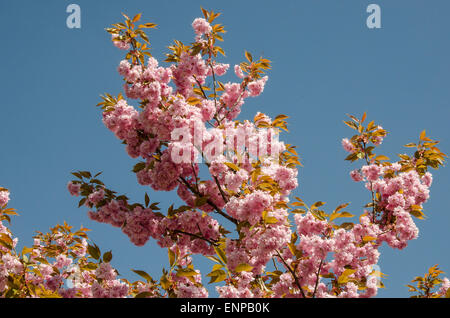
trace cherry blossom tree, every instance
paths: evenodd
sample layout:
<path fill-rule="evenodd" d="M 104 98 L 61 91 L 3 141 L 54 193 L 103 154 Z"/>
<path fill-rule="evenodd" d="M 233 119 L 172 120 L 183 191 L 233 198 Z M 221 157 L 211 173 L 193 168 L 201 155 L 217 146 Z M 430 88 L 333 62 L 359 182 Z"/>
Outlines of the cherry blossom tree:
<path fill-rule="evenodd" d="M 298 168 L 301 164 L 294 146 L 280 141 L 280 134 L 287 129 L 287 115 L 272 117 L 258 112 L 252 120 L 236 120 L 247 98 L 260 96 L 269 78 L 265 74 L 272 66 L 268 59 L 245 52 L 245 61 L 232 67 L 218 61 L 220 55 L 226 55 L 218 43 L 223 41 L 224 26 L 214 23 L 220 14 L 202 9 L 203 17 L 193 20 L 194 42 L 187 45 L 175 40 L 162 66 L 150 53 L 150 42 L 144 30 L 156 27 L 153 23 L 140 23 L 140 14 L 108 28 L 113 44 L 126 53 L 117 70 L 124 81 L 124 94 L 102 96 L 101 108 L 104 125 L 123 143 L 129 156 L 138 160 L 133 169 L 138 183 L 155 191 L 174 191 L 185 204 L 176 207 L 172 205 L 164 214 L 146 193 L 143 202 L 131 202 L 127 196 L 111 190 L 95 175 L 87 171 L 74 172 L 75 179 L 69 182 L 68 189 L 72 195 L 80 197 L 79 206 L 89 208 L 89 218 L 118 228 L 138 247 L 152 239 L 168 251 L 169 266 L 156 281 L 144 271 L 135 270 L 144 279 L 133 283 L 119 277 L 110 264 L 112 252 L 101 253 L 97 245 L 89 243 L 85 228 L 74 232 L 67 224 L 55 226 L 48 234 L 37 233 L 33 248 L 24 248 L 20 254 L 15 251 L 17 241 L 5 226 L 1 227 L 0 293 L 8 297 L 208 297 L 200 270 L 194 268 L 192 255 L 200 254 L 211 261 L 213 267 L 207 275 L 221 297 L 288 297 L 292 298 L 337 297 L 373 297 L 383 285 L 380 272 L 375 269 L 383 242 L 395 249 L 406 248 L 409 241 L 419 237 L 415 219 L 424 219 L 423 206 L 428 199 L 432 178 L 429 169 L 442 167 L 446 155 L 437 148 L 438 143 L 422 132 L 417 142 L 405 145 L 414 150 L 411 155 L 401 154 L 396 162 L 377 152 L 388 132 L 373 121 L 351 116 L 344 123 L 356 132 L 352 137 L 342 139 L 342 146 L 349 153 L 345 160 L 362 164 L 348 175 L 367 189 L 369 201 L 363 211 L 358 212 L 357 223 L 340 221 L 357 216 L 345 210 L 349 204 L 344 203 L 327 213 L 323 208 L 325 202 L 319 201 L 309 205 L 290 193 L 298 187 Z M 410 286 L 411 291 L 424 291 L 418 296 L 429 297 L 449 296 L 449 280 L 437 278 L 442 272 L 433 266 L 426 277 L 417 277 L 418 287 Z M 15 211 L 6 207 L 9 192 L 1 188 L 0 200 L 2 223 Z M 237 81 L 224 83 L 219 79 L 231 69 Z"/>

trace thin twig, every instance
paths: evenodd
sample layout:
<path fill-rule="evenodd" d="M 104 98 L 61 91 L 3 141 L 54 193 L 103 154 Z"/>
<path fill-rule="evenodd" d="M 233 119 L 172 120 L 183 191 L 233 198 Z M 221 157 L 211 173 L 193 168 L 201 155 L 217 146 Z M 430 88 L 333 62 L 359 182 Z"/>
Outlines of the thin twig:
<path fill-rule="evenodd" d="M 372 204 L 372 222 L 375 223 L 375 200 L 374 196 L 373 185 L 372 181 L 369 181 L 370 185 L 371 196 Z M 366 143 L 363 141 L 362 140 L 364 153 L 365 154 L 365 158 L 367 165 L 370 165 L 366 150 Z"/>
<path fill-rule="evenodd" d="M 324 260 L 325 259 L 322 259 L 319 265 L 319 266 L 316 276 L 316 281 L 313 294 L 312 293 L 312 298 L 316 298 L 315 297 L 317 291 L 319 280 L 320 271 L 321 271 Z"/>
<path fill-rule="evenodd" d="M 175 230 L 172 232 L 177 233 L 184 234 L 190 236 L 195 237 L 195 238 L 203 240 L 214 246 L 218 246 L 218 243 L 216 241 L 212 240 L 206 238 L 196 234 L 190 233 L 180 230 Z"/>
<path fill-rule="evenodd" d="M 238 223 L 238 221 L 230 216 L 228 215 L 219 208 L 217 206 L 212 200 L 208 199 L 206 202 L 213 207 L 216 212 L 226 218 L 230 221 L 237 225 Z M 183 177 L 179 177 L 179 182 L 183 183 L 186 187 L 188 187 L 191 192 L 197 195 L 202 195 L 194 189 Z"/>
<path fill-rule="evenodd" d="M 297 276 L 294 270 L 289 266 L 281 255 L 281 254 L 277 249 L 276 251 L 278 256 L 282 261 L 285 266 L 289 271 L 293 277 L 296 284 L 300 290 L 301 294 L 302 294 L 303 298 L 306 298 L 305 294 L 300 284 Z"/>

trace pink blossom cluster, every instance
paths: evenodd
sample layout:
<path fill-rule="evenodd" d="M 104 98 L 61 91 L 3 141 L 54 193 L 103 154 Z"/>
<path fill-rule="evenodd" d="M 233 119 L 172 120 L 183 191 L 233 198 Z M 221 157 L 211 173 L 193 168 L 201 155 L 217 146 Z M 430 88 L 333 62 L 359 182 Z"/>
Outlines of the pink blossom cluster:
<path fill-rule="evenodd" d="M 135 168 L 138 183 L 158 191 L 175 191 L 186 205 L 176 209 L 171 207 L 166 216 L 140 204 L 130 205 L 127 200 L 107 197 L 105 189 L 95 188 L 86 197 L 86 205 L 97 210 L 88 212 L 91 219 L 121 228 L 134 245 L 142 246 L 151 238 L 176 256 L 178 266 L 191 266 L 191 255 L 219 256 L 229 272 L 224 285 L 217 288 L 221 297 L 371 297 L 376 295 L 379 284 L 373 270 L 378 261 L 380 245 L 384 242 L 395 248 L 404 248 L 408 241 L 418 236 L 418 230 L 410 214 L 428 200 L 432 176 L 428 173 L 421 177 L 416 171 L 400 172 L 400 163 L 388 165 L 371 163 L 349 173 L 353 181 L 363 181 L 373 197 L 373 210 L 364 211 L 357 224 L 338 225 L 315 209 L 294 216 L 296 234 L 291 227 L 288 212 L 289 194 L 298 187 L 298 170 L 279 154 L 290 148 L 278 139 L 278 125 L 269 116 L 257 113 L 254 124 L 248 120 L 236 121 L 247 98 L 259 96 L 264 90 L 268 77 L 251 70 L 255 66 L 235 65 L 234 72 L 240 81 L 221 83 L 215 77 L 225 75 L 231 65 L 216 62 L 211 51 L 217 30 L 206 19 L 196 18 L 192 24 L 196 37 L 192 47 L 178 46 L 171 59 L 175 61 L 170 67 L 160 67 L 156 58 L 150 57 L 146 65 L 141 61 L 121 61 L 117 71 L 125 80 L 124 89 L 127 98 L 139 100 L 140 110 L 131 106 L 120 96 L 115 103 L 104 108 L 103 122 L 125 145 L 130 157 L 143 159 Z M 105 282 L 86 283 L 92 295 L 100 297 L 125 294 L 126 284 L 117 280 L 115 273 L 109 265 L 100 265 L 95 274 Z M 176 284 L 175 297 L 205 297 L 209 294 L 202 285 L 200 271 L 197 275 L 185 276 L 168 273 L 171 282 Z M 371 142 L 376 146 L 381 144 L 386 133 L 380 126 L 370 128 L 370 138 L 361 134 L 360 139 L 341 139 L 342 147 L 352 155 Z M 280 265 L 284 272 L 277 271 L 269 293 L 262 287 L 260 279 L 267 279 L 266 266 L 272 260 Z M 216 218 L 219 214 L 236 226 L 238 238 L 228 237 Z M 198 163 L 205 159 L 211 178 L 204 179 Z M 68 183 L 68 189 L 73 196 L 81 195 L 79 183 Z M 153 293 L 153 288 L 139 283 L 138 290 Z M 69 267 L 68 260 L 60 256 L 58 266 Z M 127 43 L 114 42 L 117 47 L 125 48 Z M 270 127 L 262 131 L 256 127 Z M 245 271 L 237 270 L 244 265 Z"/>
<path fill-rule="evenodd" d="M 134 99 L 148 100 L 148 107 L 156 107 L 161 100 L 161 98 L 169 96 L 172 92 L 172 88 L 168 85 L 172 76 L 172 72 L 170 68 L 166 68 L 158 66 L 158 62 L 155 58 L 151 57 L 148 60 L 147 65 L 132 65 L 126 60 L 122 60 L 119 65 L 118 70 L 119 74 L 123 76 L 125 81 L 124 88 L 127 97 Z"/>
<path fill-rule="evenodd" d="M 374 145 L 377 146 L 381 145 L 382 141 L 384 140 L 384 136 L 382 135 L 378 135 L 373 137 L 372 138 L 371 140 Z M 379 127 L 378 125 L 376 130 L 381 130 L 384 128 L 380 126 Z"/>
<path fill-rule="evenodd" d="M 288 196 L 292 191 L 298 187 L 298 179 L 297 181 L 298 170 L 283 166 L 278 165 L 271 162 L 268 165 L 264 166 L 262 170 L 264 174 L 272 177 L 277 183 L 281 190 L 281 194 L 284 196 Z"/>
<path fill-rule="evenodd" d="M 225 207 L 228 213 L 233 217 L 240 221 L 248 221 L 252 225 L 256 224 L 261 220 L 263 211 L 270 208 L 273 202 L 273 199 L 271 195 L 261 190 L 257 190 L 241 198 L 232 197 Z"/>
<path fill-rule="evenodd" d="M 170 151 L 166 149 L 161 157 L 161 160 L 151 159 L 149 161 L 154 163 L 153 169 L 149 170 L 143 169 L 137 173 L 138 182 L 142 185 L 149 185 L 155 190 L 170 191 L 174 189 L 178 186 L 179 178 L 183 171 L 183 167 L 173 163 L 170 157 Z"/>
<path fill-rule="evenodd" d="M 350 140 L 347 138 L 343 138 L 341 142 L 342 146 L 344 150 L 350 153 L 354 153 L 355 152 L 362 147 L 365 148 L 369 142 L 372 142 L 374 146 L 380 146 L 386 135 L 386 131 L 380 125 L 375 127 L 371 128 L 371 136 L 361 136 L 355 140 Z M 356 124 L 353 122 L 349 122 L 351 123 L 346 122 L 349 126 L 353 127 L 349 124 Z M 356 130 L 357 125 L 353 126 Z M 358 124 L 360 125 L 362 123 L 362 122 Z M 363 146 L 360 143 L 362 142 Z"/>
<path fill-rule="evenodd" d="M 445 296 L 450 288 L 450 281 L 446 276 L 443 280 L 441 287 L 439 289 L 438 294 L 442 296 Z"/>
<path fill-rule="evenodd" d="M 179 276 L 174 273 L 171 274 L 171 278 L 177 284 L 177 288 L 175 291 L 176 296 L 180 298 L 207 298 L 209 294 L 207 290 L 201 283 L 201 276 L 200 271 L 196 270 L 199 275 L 193 275 L 190 280 L 188 277 Z"/>
<path fill-rule="evenodd" d="M 214 207 L 208 203 L 208 202 L 212 202 L 216 207 L 221 208 L 225 207 L 225 203 L 220 191 L 214 181 L 208 180 L 198 186 L 198 191 L 203 197 L 207 197 L 209 201 L 204 204 L 199 206 L 196 206 L 195 201 L 196 197 L 192 193 L 184 184 L 180 184 L 177 192 L 181 199 L 185 201 L 187 205 L 193 208 L 196 207 L 199 209 L 206 212 L 212 212 L 214 209 Z M 193 184 L 191 184 L 191 188 L 196 186 Z"/>
<path fill-rule="evenodd" d="M 207 34 L 211 33 L 212 29 L 210 23 L 203 18 L 197 18 L 193 21 L 192 26 L 196 34 L 199 35 Z"/>
<path fill-rule="evenodd" d="M 98 222 L 110 224 L 115 227 L 120 227 L 135 245 L 140 246 L 144 245 L 150 237 L 159 238 L 162 234 L 162 230 L 160 224 L 161 217 L 159 217 L 150 209 L 144 209 L 138 206 L 131 211 L 123 200 L 111 200 L 101 207 L 95 212 L 91 211 L 88 213 L 90 218 Z"/>
<path fill-rule="evenodd" d="M 118 35 L 117 34 L 113 34 L 112 37 L 113 44 L 118 48 L 122 50 L 129 50 L 131 46 L 130 47 L 130 43 L 127 42 L 122 40 L 117 39 L 118 37 Z"/>
<path fill-rule="evenodd" d="M 77 184 L 72 182 L 68 182 L 67 186 L 69 193 L 73 196 L 79 196 L 81 187 L 80 184 Z"/>
<path fill-rule="evenodd" d="M 5 251 L 2 252 L 5 253 L 1 256 L 0 261 L 0 294 L 4 292 L 7 287 L 8 278 L 11 274 L 22 275 L 24 267 L 22 263 L 16 255 L 10 254 Z"/>
<path fill-rule="evenodd" d="M 422 208 L 422 205 L 429 199 L 429 188 L 432 182 L 432 176 L 430 172 L 426 172 L 422 177 L 414 170 L 403 172 L 399 171 L 401 167 L 399 163 L 395 163 L 384 167 L 374 164 L 364 166 L 358 171 L 352 171 L 351 176 L 353 180 L 358 181 L 366 180 L 366 188 L 370 191 L 380 194 L 380 199 L 377 203 L 378 207 L 383 211 L 379 219 L 380 227 L 387 230 L 377 238 L 381 241 L 386 241 L 391 247 L 401 249 L 406 247 L 409 240 L 417 238 L 419 231 L 412 218 L 410 211 L 417 207 Z M 386 172 L 392 172 L 396 174 L 392 177 L 382 177 Z"/>
<path fill-rule="evenodd" d="M 130 286 L 124 281 L 117 279 L 117 274 L 110 264 L 103 262 L 99 264 L 98 268 L 90 273 L 89 271 L 82 271 L 79 266 L 74 266 L 65 270 L 61 275 L 52 275 L 52 269 L 43 267 L 40 273 L 44 272 L 42 279 L 44 279 L 47 287 L 52 290 L 57 291 L 63 298 L 126 298 L 129 294 Z M 63 285 L 64 281 L 70 281 L 73 287 L 66 287 Z"/>
<path fill-rule="evenodd" d="M 218 287 L 216 288 L 221 298 L 258 298 L 263 297 L 263 293 L 262 293 L 261 289 L 255 288 L 251 288 L 251 284 L 254 280 L 254 276 L 252 272 L 241 271 L 237 277 L 236 282 L 237 280 L 236 286 L 232 285 L 233 284 Z"/>
<path fill-rule="evenodd" d="M 204 215 L 197 211 L 186 211 L 173 218 L 165 218 L 161 221 L 161 225 L 166 232 L 177 234 L 177 238 L 174 242 L 170 236 L 170 235 L 162 237 L 158 243 L 162 247 L 172 247 L 175 243 L 178 248 L 183 248 L 191 254 L 211 255 L 215 254 L 214 248 L 210 242 L 215 242 L 220 237 L 219 228 L 219 223 L 209 215 Z M 194 234 L 196 236 L 188 235 L 190 234 Z"/>
<path fill-rule="evenodd" d="M 0 207 L 1 207 L 5 205 L 9 202 L 10 198 L 9 197 L 10 194 L 9 191 L 0 191 Z"/>
<path fill-rule="evenodd" d="M 114 132 L 117 137 L 122 140 L 127 144 L 127 152 L 131 157 L 136 158 L 139 156 L 139 152 L 138 152 L 140 144 L 138 135 L 135 129 L 136 126 L 139 126 L 138 117 L 138 112 L 131 106 L 127 105 L 126 100 L 120 100 L 116 105 L 112 111 L 106 112 L 103 113 L 103 121 L 107 128 Z"/>
<path fill-rule="evenodd" d="M 278 209 L 268 213 L 266 217 L 271 217 L 276 219 L 277 223 L 260 226 L 251 229 L 246 227 L 242 229 L 243 238 L 242 239 L 239 248 L 236 250 L 228 249 L 229 256 L 229 266 L 233 268 L 238 265 L 231 255 L 236 255 L 236 251 L 245 255 L 246 250 L 249 258 L 247 263 L 253 267 L 252 272 L 256 274 L 261 274 L 265 269 L 267 263 L 276 255 L 277 251 L 282 249 L 289 243 L 292 232 L 288 223 L 287 222 L 287 211 L 283 209 Z"/>
<path fill-rule="evenodd" d="M 351 230 L 339 229 L 333 232 L 328 222 L 318 219 L 309 212 L 305 215 L 297 214 L 295 218 L 297 233 L 301 236 L 296 248 L 303 254 L 296 268 L 296 270 L 300 285 L 306 290 L 316 290 L 317 297 L 335 297 L 333 291 L 328 288 L 326 282 L 317 273 L 323 276 L 331 275 L 337 278 L 341 276 L 347 268 L 351 268 L 353 272 L 349 276 L 349 281 L 345 286 L 339 297 L 371 297 L 376 295 L 378 287 L 376 277 L 372 275 L 372 266 L 377 264 L 379 255 L 378 249 L 379 245 L 371 242 L 364 242 L 363 237 L 376 236 L 380 233 L 378 226 L 371 223 L 367 216 L 361 217 L 361 223 L 354 226 Z M 303 297 L 301 292 L 297 287 L 294 293 L 291 287 L 295 286 L 292 275 L 287 273 L 280 276 L 280 280 L 274 286 L 275 297 Z M 287 249 L 284 254 L 287 264 L 293 264 L 292 253 Z M 356 282 L 362 280 L 366 281 L 362 293 Z"/>
<path fill-rule="evenodd" d="M 218 114 L 219 118 L 225 118 L 228 120 L 233 120 L 240 114 L 242 105 L 247 97 L 255 97 L 260 95 L 263 91 L 266 83 L 268 79 L 268 76 L 264 76 L 263 78 L 251 81 L 247 86 L 247 89 L 242 85 L 238 83 L 233 83 L 229 82 L 223 85 L 225 89 L 220 99 L 220 101 L 223 106 L 218 110 Z M 234 69 L 238 77 L 243 77 L 244 75 L 239 67 Z"/>
<path fill-rule="evenodd" d="M 219 63 L 218 63 L 213 66 L 214 75 L 215 74 L 217 76 L 221 76 L 225 75 L 227 71 L 229 68 L 229 64 Z M 212 72 L 211 68 L 209 68 L 208 71 L 208 75 L 210 76 Z"/>
<path fill-rule="evenodd" d="M 187 98 L 194 95 L 193 91 L 193 87 L 198 81 L 202 86 L 205 82 L 205 80 L 210 71 L 201 54 L 193 55 L 183 52 L 180 57 L 180 60 L 177 65 L 172 65 L 170 69 L 171 69 L 173 77 L 173 81 L 177 88 L 176 92 L 182 95 Z"/>
<path fill-rule="evenodd" d="M 179 249 L 183 247 L 187 254 L 190 253 L 208 255 L 214 254 L 214 250 L 210 243 L 216 241 L 219 237 L 219 223 L 215 219 L 208 215 L 203 215 L 197 211 L 186 211 L 173 217 L 164 217 L 159 214 L 154 213 L 150 208 L 145 208 L 137 206 L 130 210 L 129 206 L 126 201 L 113 199 L 102 205 L 95 211 L 88 212 L 90 219 L 103 223 L 111 224 L 112 226 L 121 228 L 123 233 L 129 237 L 131 242 L 138 246 L 144 245 L 151 237 L 156 240 L 161 247 L 172 247 L 175 243 Z M 101 193 L 103 198 L 104 191 L 100 189 L 87 196 L 90 198 L 94 197 Z M 196 234 L 200 239 L 194 239 Z"/>
<path fill-rule="evenodd" d="M 345 151 L 349 152 L 351 153 L 355 151 L 355 149 L 354 145 L 350 142 L 348 138 L 343 138 L 342 141 L 342 145 Z"/>
<path fill-rule="evenodd" d="M 123 281 L 117 278 L 117 273 L 109 263 L 101 262 L 97 268 L 85 269 L 88 243 L 85 238 L 76 237 L 67 232 L 61 231 L 57 227 L 52 229 L 51 233 L 44 237 L 41 232 L 34 240 L 33 246 L 22 255 L 16 253 L 15 248 L 19 239 L 13 239 L 9 229 L 0 221 L 0 232 L 4 237 L 8 236 L 12 243 L 10 247 L 4 245 L 0 246 L 0 295 L 5 296 L 11 278 L 18 277 L 14 284 L 19 284 L 20 279 L 25 279 L 24 286 L 19 287 L 21 292 L 27 292 L 25 297 L 39 297 L 37 290 L 45 290 L 60 296 L 70 298 L 76 297 L 91 298 L 106 297 L 113 298 L 129 296 L 130 286 Z M 54 255 L 55 247 L 57 247 L 58 253 Z M 25 253 L 29 255 L 25 260 Z M 78 190 L 73 194 L 78 194 Z"/>

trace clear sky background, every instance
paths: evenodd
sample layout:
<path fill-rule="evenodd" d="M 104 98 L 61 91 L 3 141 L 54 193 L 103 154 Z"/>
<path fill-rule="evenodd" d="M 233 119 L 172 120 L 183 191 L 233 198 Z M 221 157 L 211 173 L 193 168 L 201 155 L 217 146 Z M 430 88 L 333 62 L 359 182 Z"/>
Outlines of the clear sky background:
<path fill-rule="evenodd" d="M 95 107 L 104 91 L 115 95 L 121 91 L 122 80 L 115 70 L 124 53 L 113 46 L 104 28 L 122 19 L 121 12 L 131 15 L 142 12 L 144 21 L 158 23 L 158 28 L 149 32 L 154 56 L 161 60 L 174 38 L 190 44 L 193 39 L 192 20 L 201 15 L 200 6 L 222 12 L 219 20 L 227 29 L 223 45 L 228 57 L 222 61 L 233 65 L 242 61 L 245 48 L 256 56 L 263 55 L 274 62 L 264 94 L 246 103 L 239 119 L 252 118 L 258 110 L 274 117 L 279 114 L 289 115 L 290 133 L 281 136 L 286 142 L 297 145 L 304 167 L 299 170 L 299 186 L 295 193 L 307 202 L 326 201 L 329 210 L 344 202 L 352 202 L 349 211 L 359 214 L 370 198 L 363 186 L 350 180 L 348 172 L 357 167 L 343 160 L 346 155 L 339 144 L 342 138 L 353 134 L 342 122 L 347 112 L 359 116 L 364 112 L 390 132 L 379 151 L 393 159 L 397 153 L 409 151 L 403 145 L 417 140 L 421 130 L 426 129 L 428 135 L 441 141 L 441 150 L 450 153 L 450 117 L 450 44 L 448 15 L 450 4 L 448 0 L 346 1 L 325 0 L 291 1 L 173 1 L 1 0 L 0 6 L 1 46 L 0 111 L 0 186 L 8 187 L 12 193 L 10 205 L 19 211 L 20 216 L 13 219 L 12 229 L 22 245 L 31 245 L 34 230 L 44 231 L 63 220 L 76 227 L 83 225 L 91 229 L 90 236 L 104 251 L 113 250 L 113 263 L 124 277 L 137 279 L 131 268 L 145 270 L 156 278 L 160 278 L 162 266 L 167 266 L 167 254 L 152 241 L 143 247 L 134 247 L 119 229 L 89 221 L 85 208 L 77 209 L 77 202 L 65 188 L 73 170 L 103 171 L 102 179 L 110 188 L 142 202 L 146 189 L 138 184 L 131 170 L 136 161 L 128 157 L 122 145 L 102 124 L 100 110 Z M 450 227 L 449 195 L 450 167 L 444 167 L 434 175 L 430 201 L 425 206 L 426 220 L 418 222 L 420 236 L 401 251 L 382 246 L 379 266 L 388 276 L 384 282 L 387 288 L 379 291 L 380 297 L 407 297 L 406 285 L 415 275 L 422 274 L 436 262 L 450 275 L 449 231 Z M 369 30 L 366 25 L 366 8 L 371 3 L 379 4 L 382 11 L 382 28 Z M 81 6 L 81 29 L 68 29 L 66 8 L 71 2 Z M 158 201 L 165 210 L 173 201 L 176 193 L 157 193 L 149 190 L 151 202 Z M 198 261 L 197 266 L 206 274 L 211 261 Z M 236 79 L 232 75 L 224 80 Z"/>

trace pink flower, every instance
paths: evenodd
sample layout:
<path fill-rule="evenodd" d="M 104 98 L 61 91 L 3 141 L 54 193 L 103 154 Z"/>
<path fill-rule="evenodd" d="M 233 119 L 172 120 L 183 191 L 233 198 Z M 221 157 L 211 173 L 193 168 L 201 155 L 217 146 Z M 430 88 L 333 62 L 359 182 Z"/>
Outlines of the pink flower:
<path fill-rule="evenodd" d="M 0 207 L 1 207 L 5 205 L 9 202 L 10 198 L 9 197 L 10 194 L 9 191 L 0 191 Z"/>
<path fill-rule="evenodd" d="M 210 24 L 203 18 L 197 18 L 193 21 L 192 26 L 194 30 L 197 35 L 208 34 L 212 31 L 212 28 Z"/>
<path fill-rule="evenodd" d="M 260 95 L 263 92 L 265 84 L 268 79 L 268 76 L 266 76 L 262 78 L 253 82 L 249 83 L 248 86 L 247 86 L 250 92 L 250 96 L 254 96 L 253 97 Z"/>
<path fill-rule="evenodd" d="M 216 109 L 214 103 L 214 101 L 210 100 L 205 100 L 202 104 L 201 112 L 203 121 L 208 121 L 212 119 L 215 113 Z"/>
<path fill-rule="evenodd" d="M 421 181 L 428 187 L 430 187 L 432 183 L 433 180 L 432 175 L 430 172 L 427 172 L 422 176 Z"/>
<path fill-rule="evenodd" d="M 355 149 L 354 145 L 350 142 L 348 138 L 344 138 L 343 140 L 342 138 L 342 145 L 345 151 L 352 153 L 356 150 Z"/>
<path fill-rule="evenodd" d="M 118 40 L 114 40 L 119 36 L 116 34 L 114 34 L 112 35 L 113 45 L 122 50 L 129 50 L 131 46 L 130 45 L 128 42 Z"/>
<path fill-rule="evenodd" d="M 7 272 L 11 272 L 15 274 L 20 274 L 23 270 L 23 266 L 19 259 L 17 257 L 10 254 L 4 254 L 1 258 L 3 265 L 5 268 Z"/>
<path fill-rule="evenodd" d="M 69 191 L 72 196 L 79 196 L 80 190 L 80 184 L 76 184 L 72 182 L 69 182 L 67 186 L 67 187 Z"/>
<path fill-rule="evenodd" d="M 91 203 L 96 204 L 101 201 L 104 197 L 105 192 L 103 191 L 105 190 L 101 189 L 99 190 L 94 192 L 88 196 L 88 199 Z"/>
<path fill-rule="evenodd" d="M 444 296 L 450 288 L 450 280 L 446 277 L 442 280 L 442 283 L 441 287 L 438 292 L 439 294 Z"/>
<path fill-rule="evenodd" d="M 127 78 L 129 71 L 130 73 L 131 65 L 128 61 L 129 60 L 122 60 L 119 65 L 118 68 L 118 70 L 119 74 Z"/>
<path fill-rule="evenodd" d="M 381 173 L 381 167 L 375 164 L 374 164 L 367 166 L 363 166 L 361 169 L 362 174 L 370 181 L 376 181 L 380 175 Z"/>
<path fill-rule="evenodd" d="M 105 280 L 113 280 L 116 278 L 117 274 L 115 270 L 111 267 L 110 263 L 101 263 L 95 272 L 97 277 L 102 279 Z"/>
<path fill-rule="evenodd" d="M 68 265 L 72 264 L 72 259 L 68 258 L 66 255 L 62 254 L 61 254 L 57 256 L 56 257 L 56 261 L 54 265 L 56 267 L 59 269 L 64 268 L 62 267 L 70 266 Z"/>
<path fill-rule="evenodd" d="M 239 65 L 235 65 L 234 68 L 235 73 L 237 77 L 242 78 L 240 79 L 244 78 L 244 74 L 240 66 Z"/>
<path fill-rule="evenodd" d="M 224 75 L 227 71 L 229 67 L 229 64 L 226 64 L 220 63 L 214 66 L 214 71 L 215 75 L 220 76 Z"/>
<path fill-rule="evenodd" d="M 350 175 L 352 179 L 356 182 L 362 181 L 363 180 L 363 176 L 360 174 L 358 170 L 354 170 L 350 172 Z"/>
<path fill-rule="evenodd" d="M 392 210 L 393 210 L 398 207 L 403 208 L 405 207 L 405 200 L 402 194 L 398 193 L 395 193 L 395 194 L 389 197 L 388 199 L 388 203 L 389 203 L 386 208 Z"/>
<path fill-rule="evenodd" d="M 146 158 L 148 157 L 155 152 L 159 145 L 159 140 L 155 138 L 151 138 L 150 140 L 146 140 L 143 142 L 142 143 L 139 148 L 140 154 L 142 157 Z"/>
<path fill-rule="evenodd" d="M 373 138 L 372 142 L 377 146 L 379 146 L 382 142 L 383 141 L 383 137 L 381 136 L 377 136 Z"/>

